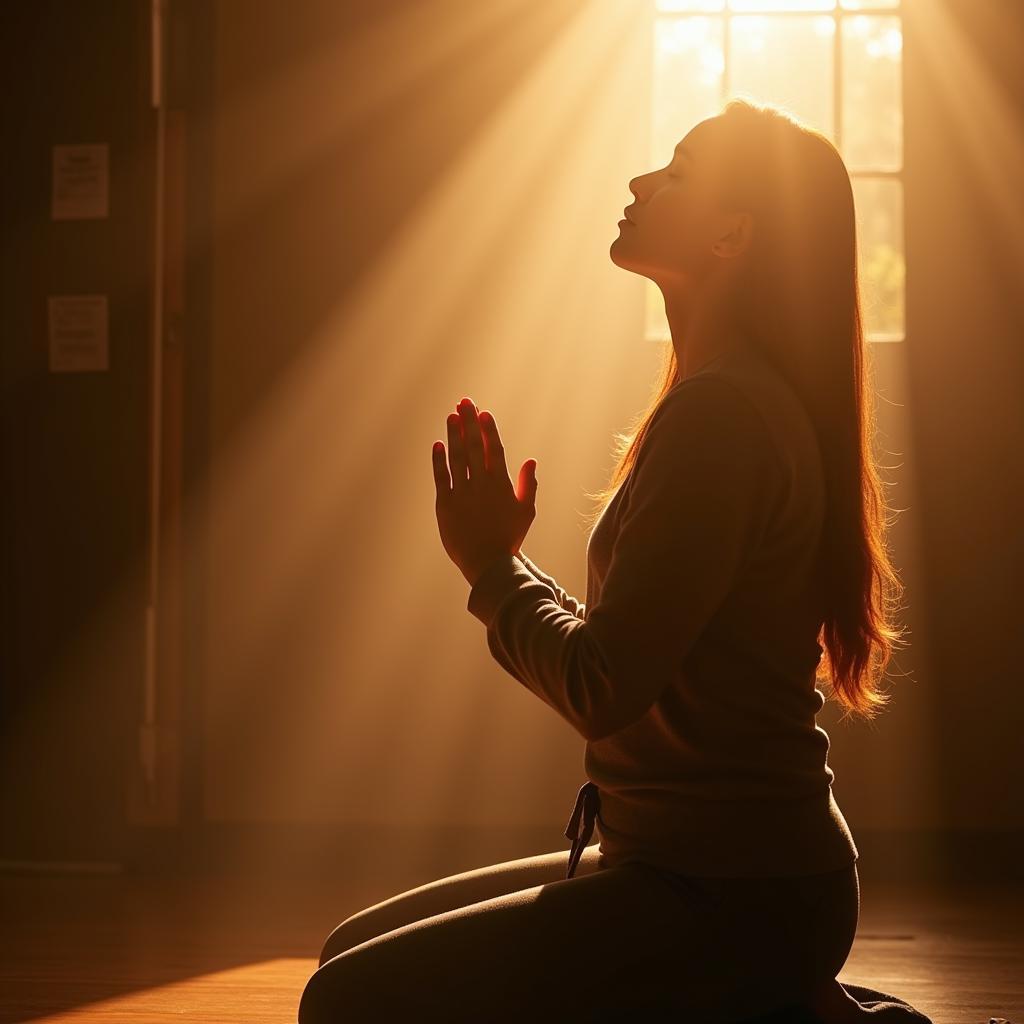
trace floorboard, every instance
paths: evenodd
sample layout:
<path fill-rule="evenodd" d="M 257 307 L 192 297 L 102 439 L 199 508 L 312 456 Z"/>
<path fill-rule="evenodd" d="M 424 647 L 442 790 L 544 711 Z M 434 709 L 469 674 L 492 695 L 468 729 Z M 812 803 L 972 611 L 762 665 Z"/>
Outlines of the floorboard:
<path fill-rule="evenodd" d="M 252 879 L 178 875 L 48 876 L 0 874 L 0 1021 L 84 1024 L 189 1021 L 198 1024 L 294 1024 L 298 999 L 324 937 L 336 923 L 357 910 L 428 879 L 385 877 L 359 882 L 319 881 L 297 878 Z M 898 994 L 931 1016 L 935 1024 L 987 1024 L 991 1015 L 1024 1024 L 1024 887 L 1020 883 L 965 886 L 866 884 L 862 881 L 861 919 L 854 949 L 839 978 Z"/>

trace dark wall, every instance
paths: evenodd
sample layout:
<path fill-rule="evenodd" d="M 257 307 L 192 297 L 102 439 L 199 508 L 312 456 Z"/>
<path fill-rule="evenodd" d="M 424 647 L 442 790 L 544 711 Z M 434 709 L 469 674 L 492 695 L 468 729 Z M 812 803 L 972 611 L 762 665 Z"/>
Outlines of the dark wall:
<path fill-rule="evenodd" d="M 1009 0 L 908 2 L 906 41 L 907 233 L 908 386 L 917 470 L 919 548 L 923 557 L 920 598 L 926 630 L 927 673 L 922 676 L 933 739 L 932 788 L 940 822 L 947 827 L 1024 827 L 1024 803 L 1018 754 L 1024 717 L 1024 671 L 1021 666 L 1021 586 L 1024 579 L 1024 302 L 1021 286 L 1024 227 L 1024 77 L 1020 73 L 1020 54 L 1024 45 L 1024 5 Z"/>
<path fill-rule="evenodd" d="M 116 860 L 124 846 L 126 769 L 133 764 L 142 690 L 147 504 L 148 390 L 152 195 L 148 4 L 137 0 L 34 0 L 3 6 L 0 53 L 6 84 L 1 94 L 7 146 L 3 186 L 2 359 L 2 589 L 0 770 L 0 859 Z M 109 369 L 57 374 L 48 365 L 47 295 L 106 293 L 109 311 Z M 59 143 L 109 143 L 109 216 L 102 220 L 50 220 L 51 147 Z"/>

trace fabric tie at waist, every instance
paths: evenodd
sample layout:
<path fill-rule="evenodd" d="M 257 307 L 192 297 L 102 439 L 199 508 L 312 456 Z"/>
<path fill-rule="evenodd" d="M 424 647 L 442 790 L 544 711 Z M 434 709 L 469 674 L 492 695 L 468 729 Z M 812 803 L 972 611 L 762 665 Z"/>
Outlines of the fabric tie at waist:
<path fill-rule="evenodd" d="M 600 813 L 600 799 L 598 787 L 589 781 L 580 788 L 573 811 L 564 835 L 573 842 L 569 855 L 567 878 L 573 878 L 579 860 L 593 833 L 595 819 Z"/>

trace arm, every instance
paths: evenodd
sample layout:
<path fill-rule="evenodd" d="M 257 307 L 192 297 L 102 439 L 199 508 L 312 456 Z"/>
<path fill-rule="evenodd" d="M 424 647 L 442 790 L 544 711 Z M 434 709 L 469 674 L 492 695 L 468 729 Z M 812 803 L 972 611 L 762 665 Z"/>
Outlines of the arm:
<path fill-rule="evenodd" d="M 761 539 L 783 480 L 772 444 L 758 413 L 730 383 L 710 375 L 685 382 L 665 399 L 655 415 L 634 466 L 631 492 L 623 511 L 601 594 L 582 620 L 560 605 L 551 589 L 512 554 L 490 564 L 471 589 L 467 609 L 486 625 L 489 650 L 501 665 L 591 741 L 609 736 L 639 719 L 674 680 L 693 645 L 730 592 L 740 568 Z"/>
<path fill-rule="evenodd" d="M 580 619 L 585 619 L 585 605 L 569 594 L 560 586 L 554 578 L 545 573 L 520 550 L 517 555 L 533 576 L 550 587 L 555 593 L 559 606 Z"/>

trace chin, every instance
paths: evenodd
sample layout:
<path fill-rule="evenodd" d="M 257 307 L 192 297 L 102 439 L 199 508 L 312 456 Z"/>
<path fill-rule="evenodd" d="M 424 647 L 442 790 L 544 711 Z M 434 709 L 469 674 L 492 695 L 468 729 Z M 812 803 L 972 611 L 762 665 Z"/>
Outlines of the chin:
<path fill-rule="evenodd" d="M 620 268 L 651 280 L 657 283 L 651 275 L 650 270 L 617 250 L 614 241 L 609 250 L 610 261 Z"/>
<path fill-rule="evenodd" d="M 635 266 L 630 260 L 628 256 L 621 252 L 621 246 L 617 245 L 621 240 L 617 237 L 611 244 L 609 248 L 609 256 L 612 262 L 621 268 L 632 271 L 635 270 Z"/>

